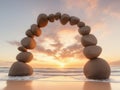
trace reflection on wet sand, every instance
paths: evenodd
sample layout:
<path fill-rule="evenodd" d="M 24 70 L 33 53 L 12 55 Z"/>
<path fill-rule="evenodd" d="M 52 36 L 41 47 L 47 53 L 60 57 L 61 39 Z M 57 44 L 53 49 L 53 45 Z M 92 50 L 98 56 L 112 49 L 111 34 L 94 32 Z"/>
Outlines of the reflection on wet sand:
<path fill-rule="evenodd" d="M 89 82 L 85 82 L 83 88 L 83 90 L 111 90 L 111 86 L 109 82 L 91 82 L 87 81 Z"/>
<path fill-rule="evenodd" d="M 75 81 L 73 78 L 69 77 L 52 77 L 54 78 L 49 78 L 40 80 L 28 81 L 18 81 L 20 80 L 16 81 L 8 81 L 7 80 L 6 85 L 3 90 L 112 90 L 111 88 L 111 84 L 108 82 L 91 82 L 89 81 L 85 82 Z"/>
<path fill-rule="evenodd" d="M 32 90 L 32 85 L 31 87 L 32 81 L 14 81 L 10 80 L 12 81 L 6 81 L 6 87 L 2 90 Z"/>

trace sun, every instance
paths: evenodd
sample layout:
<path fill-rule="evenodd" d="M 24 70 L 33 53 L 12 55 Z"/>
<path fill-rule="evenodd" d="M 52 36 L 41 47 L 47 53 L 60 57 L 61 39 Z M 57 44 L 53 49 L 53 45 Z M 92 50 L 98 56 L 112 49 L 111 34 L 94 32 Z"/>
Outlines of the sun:
<path fill-rule="evenodd" d="M 61 68 L 65 68 L 65 63 L 61 62 L 59 64 L 60 69 Z"/>

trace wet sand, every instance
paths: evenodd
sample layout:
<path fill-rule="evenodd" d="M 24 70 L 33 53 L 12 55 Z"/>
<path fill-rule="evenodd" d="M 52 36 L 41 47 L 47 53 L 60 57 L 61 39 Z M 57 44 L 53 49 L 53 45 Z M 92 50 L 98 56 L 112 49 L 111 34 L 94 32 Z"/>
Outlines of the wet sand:
<path fill-rule="evenodd" d="M 72 77 L 70 81 L 70 78 L 62 77 L 54 77 L 52 78 L 48 78 L 40 80 L 25 81 L 21 80 L 17 81 L 13 80 L 5 81 L 0 81 L 0 90 L 120 90 L 120 83 L 116 83 L 102 82 L 96 82 L 90 81 L 92 82 L 88 81 L 84 82 L 80 81 L 73 81 Z M 56 80 L 56 78 L 59 78 L 59 80 Z"/>

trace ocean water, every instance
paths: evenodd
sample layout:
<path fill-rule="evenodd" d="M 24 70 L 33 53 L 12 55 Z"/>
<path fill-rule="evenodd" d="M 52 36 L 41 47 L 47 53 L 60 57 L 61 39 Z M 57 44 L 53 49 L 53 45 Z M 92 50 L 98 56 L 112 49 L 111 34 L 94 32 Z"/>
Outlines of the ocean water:
<path fill-rule="evenodd" d="M 79 81 L 77 82 L 82 81 L 90 81 L 105 82 L 120 83 L 120 67 L 111 67 L 111 74 L 109 79 L 107 80 L 96 80 L 88 79 L 84 76 L 83 71 L 83 69 L 81 68 L 71 68 L 63 69 L 47 68 L 42 69 L 44 68 L 35 68 L 34 71 L 33 75 L 29 76 L 18 76 L 14 77 L 8 76 L 9 68 L 7 67 L 0 67 L 0 81 L 13 80 L 41 80 L 45 81 L 45 80 L 49 81 L 47 80 L 53 81 L 64 81 L 58 78 L 57 78 L 53 80 L 52 77 L 57 77 L 59 76 L 66 77 L 66 78 L 66 80 L 63 80 L 66 81 L 66 82 L 70 80 L 68 79 L 67 78 L 68 77 L 74 78 L 72 80 L 72 82 L 76 81 L 75 82 Z M 50 78 L 52 79 L 47 79 Z"/>

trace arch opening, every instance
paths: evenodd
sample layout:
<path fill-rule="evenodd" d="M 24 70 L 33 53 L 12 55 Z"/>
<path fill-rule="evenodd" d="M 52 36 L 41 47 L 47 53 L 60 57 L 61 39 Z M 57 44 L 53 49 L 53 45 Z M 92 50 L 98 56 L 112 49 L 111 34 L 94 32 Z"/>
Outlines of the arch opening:
<path fill-rule="evenodd" d="M 27 76 L 32 74 L 33 72 L 33 70 L 31 66 L 27 64 L 26 63 L 30 62 L 33 58 L 33 57 L 32 53 L 27 51 L 29 49 L 34 49 L 36 46 L 36 41 L 34 39 L 35 35 L 37 37 L 41 35 L 42 30 L 41 29 L 46 26 L 47 26 L 48 22 L 54 22 L 56 20 L 60 20 L 60 22 L 62 25 L 66 25 L 69 22 L 71 26 L 77 25 L 79 34 L 82 35 L 81 42 L 81 43 L 84 47 L 83 52 L 84 56 L 90 60 L 85 64 L 85 65 L 83 69 L 84 75 L 87 77 L 85 78 L 94 79 L 108 79 L 110 75 L 110 67 L 108 63 L 104 60 L 101 58 L 99 58 L 100 53 L 101 55 L 102 49 L 101 47 L 97 45 L 97 41 L 96 37 L 92 34 L 90 34 L 91 30 L 90 26 L 85 25 L 85 23 L 81 21 L 80 20 L 79 18 L 74 16 L 70 16 L 67 14 L 62 14 L 59 12 L 55 13 L 57 14 L 49 14 L 48 16 L 45 14 L 40 14 L 37 19 L 37 24 L 32 24 L 30 29 L 29 29 L 25 32 L 26 36 L 26 37 L 21 40 L 21 46 L 17 49 L 21 52 L 16 56 L 17 62 L 13 63 L 9 71 L 9 76 Z"/>

